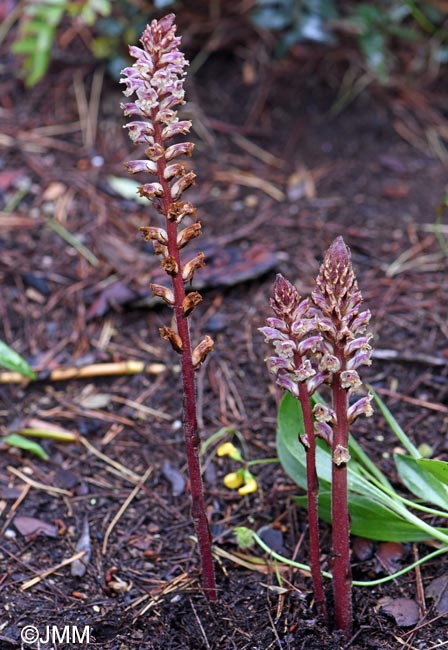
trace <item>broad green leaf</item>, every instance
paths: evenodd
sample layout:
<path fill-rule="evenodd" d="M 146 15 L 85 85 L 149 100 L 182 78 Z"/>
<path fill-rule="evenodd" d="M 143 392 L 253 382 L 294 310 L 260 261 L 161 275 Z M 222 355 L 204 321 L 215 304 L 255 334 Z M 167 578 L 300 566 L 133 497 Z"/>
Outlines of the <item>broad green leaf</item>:
<path fill-rule="evenodd" d="M 415 495 L 421 499 L 426 503 L 431 503 L 438 506 L 444 510 L 448 510 L 448 487 L 420 464 L 423 459 L 417 460 L 401 454 L 394 454 L 394 458 L 397 469 L 401 479 L 408 489 Z"/>
<path fill-rule="evenodd" d="M 35 373 L 24 359 L 4 342 L 0 340 L 0 366 L 19 373 L 32 379 L 35 379 Z"/>
<path fill-rule="evenodd" d="M 129 178 L 113 176 L 111 175 L 107 177 L 108 183 L 115 192 L 125 199 L 134 201 L 147 206 L 148 204 L 148 199 L 139 195 L 138 193 L 138 189 L 141 185 L 141 183 Z"/>
<path fill-rule="evenodd" d="M 404 520 L 398 515 L 380 503 L 360 495 L 351 494 L 349 499 L 350 529 L 351 534 L 379 541 L 415 542 L 427 540 L 429 535 L 412 524 Z M 319 494 L 319 515 L 326 523 L 331 523 L 331 492 L 322 490 Z M 298 504 L 306 507 L 307 497 L 297 497 L 294 499 Z"/>
<path fill-rule="evenodd" d="M 448 462 L 439 460 L 429 459 L 424 458 L 417 460 L 418 465 L 431 474 L 437 479 L 445 485 L 448 485 Z"/>
<path fill-rule="evenodd" d="M 41 445 L 34 441 L 22 436 L 18 434 L 13 433 L 3 438 L 3 441 L 10 446 L 31 452 L 40 458 L 44 460 L 48 460 L 49 456 L 41 446 Z"/>

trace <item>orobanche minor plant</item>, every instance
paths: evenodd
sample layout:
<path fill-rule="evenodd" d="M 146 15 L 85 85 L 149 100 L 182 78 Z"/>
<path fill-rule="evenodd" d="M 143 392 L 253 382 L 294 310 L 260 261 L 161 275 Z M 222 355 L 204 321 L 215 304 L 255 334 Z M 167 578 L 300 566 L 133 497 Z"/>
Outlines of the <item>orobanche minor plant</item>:
<path fill-rule="evenodd" d="M 322 438 L 331 449 L 332 467 L 332 491 L 331 508 L 332 530 L 332 571 L 334 595 L 335 628 L 350 636 L 352 626 L 351 582 L 347 471 L 347 464 L 350 459 L 349 446 L 349 426 L 361 414 L 372 415 L 371 395 L 362 397 L 349 404 L 349 397 L 360 388 L 361 382 L 357 369 L 361 365 L 370 363 L 371 348 L 369 344 L 371 335 L 365 333 L 370 317 L 370 311 L 360 311 L 362 299 L 351 263 L 349 251 L 342 238 L 338 236 L 327 252 L 316 281 L 315 289 L 309 299 L 302 299 L 294 286 L 281 275 L 277 276 L 271 305 L 276 317 L 268 319 L 268 326 L 261 329 L 267 340 L 274 344 L 275 354 L 268 358 L 268 366 L 276 377 L 276 382 L 300 401 L 304 423 L 304 432 L 300 439 L 306 451 L 307 487 L 311 570 L 317 606 L 322 616 L 326 619 L 326 610 L 320 563 L 320 551 L 318 525 L 318 495 L 319 485 L 316 468 L 316 437 Z M 310 399 L 316 389 L 324 383 L 330 384 L 332 392 L 332 409 L 319 401 L 312 407 Z"/>
<path fill-rule="evenodd" d="M 207 335 L 193 348 L 190 340 L 189 321 L 191 314 L 202 298 L 198 292 L 186 292 L 185 283 L 189 282 L 196 270 L 204 266 L 204 253 L 199 253 L 187 261 L 181 259 L 180 250 L 201 233 L 201 223 L 193 222 L 179 230 L 181 221 L 194 219 L 196 211 L 192 204 L 180 200 L 184 191 L 194 183 L 195 175 L 193 171 L 187 171 L 184 164 L 175 160 L 181 156 L 191 156 L 194 146 L 191 142 L 169 143 L 174 136 L 187 134 L 192 122 L 179 120 L 175 107 L 184 103 L 183 81 L 187 62 L 179 47 L 181 39 L 175 36 L 174 14 L 170 14 L 158 21 L 154 20 L 147 26 L 141 39 L 142 47 L 130 46 L 130 53 L 136 60 L 132 66 L 124 69 L 121 81 L 126 84 L 125 96 L 137 95 L 135 102 L 122 104 L 125 115 L 138 118 L 125 125 L 134 144 L 144 146 L 147 159 L 128 162 L 126 166 L 130 173 L 147 172 L 155 177 L 155 182 L 143 184 L 139 189 L 140 195 L 149 199 L 154 207 L 164 218 L 164 228 L 156 226 L 145 226 L 140 229 L 146 240 L 153 242 L 154 252 L 161 257 L 161 265 L 171 280 L 171 288 L 156 284 L 151 285 L 153 294 L 161 298 L 174 310 L 176 330 L 170 327 L 161 328 L 160 333 L 181 356 L 183 387 L 183 413 L 185 442 L 191 488 L 192 512 L 201 557 L 203 586 L 209 601 L 217 598 L 209 527 L 205 509 L 199 454 L 200 441 L 197 423 L 195 393 L 195 370 L 199 367 L 213 347 L 213 340 Z"/>

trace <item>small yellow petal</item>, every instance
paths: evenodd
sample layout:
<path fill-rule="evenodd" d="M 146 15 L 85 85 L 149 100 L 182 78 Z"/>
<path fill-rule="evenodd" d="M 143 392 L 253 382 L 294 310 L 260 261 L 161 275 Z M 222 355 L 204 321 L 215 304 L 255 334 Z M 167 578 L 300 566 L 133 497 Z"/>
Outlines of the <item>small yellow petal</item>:
<path fill-rule="evenodd" d="M 246 481 L 245 485 L 241 487 L 238 489 L 238 493 L 242 496 L 244 496 L 257 491 L 258 487 L 256 480 L 252 477 Z"/>
<path fill-rule="evenodd" d="M 236 489 L 241 487 L 244 481 L 244 478 L 242 473 L 240 471 L 234 472 L 227 474 L 224 478 L 224 484 L 227 488 L 232 489 Z"/>
<path fill-rule="evenodd" d="M 229 456 L 234 460 L 241 461 L 241 454 L 239 450 L 230 442 L 226 442 L 219 446 L 216 453 L 218 457 Z"/>

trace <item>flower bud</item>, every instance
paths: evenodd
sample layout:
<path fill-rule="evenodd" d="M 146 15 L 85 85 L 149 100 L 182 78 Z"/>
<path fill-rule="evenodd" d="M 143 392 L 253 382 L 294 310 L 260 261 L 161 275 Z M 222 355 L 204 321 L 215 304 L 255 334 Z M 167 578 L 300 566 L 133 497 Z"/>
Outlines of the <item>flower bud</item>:
<path fill-rule="evenodd" d="M 192 204 L 187 202 L 174 202 L 170 204 L 168 211 L 167 218 L 171 221 L 178 223 L 187 216 L 193 217 L 197 211 Z"/>
<path fill-rule="evenodd" d="M 193 291 L 187 294 L 184 299 L 182 303 L 182 307 L 184 315 L 188 317 L 198 304 L 202 301 L 202 297 L 200 293 Z"/>
<path fill-rule="evenodd" d="M 312 377 L 316 374 L 316 370 L 312 366 L 310 359 L 305 359 L 305 361 L 295 368 L 293 374 L 295 378 L 298 382 L 304 382 Z"/>
<path fill-rule="evenodd" d="M 164 179 L 169 181 L 173 179 L 174 177 L 179 176 L 185 175 L 185 165 L 178 163 L 174 163 L 169 165 L 165 168 L 164 175 Z"/>
<path fill-rule="evenodd" d="M 160 144 L 156 143 L 152 144 L 145 150 L 145 154 L 149 157 L 148 158 L 155 162 L 161 158 L 164 154 L 164 149 Z"/>
<path fill-rule="evenodd" d="M 339 372 L 341 365 L 339 359 L 335 356 L 326 352 L 321 359 L 319 363 L 319 371 L 335 372 Z"/>
<path fill-rule="evenodd" d="M 167 327 L 163 327 L 159 329 L 160 336 L 165 340 L 168 340 L 171 344 L 173 348 L 176 352 L 181 353 L 183 348 L 181 339 L 179 335 L 171 328 Z"/>
<path fill-rule="evenodd" d="M 172 305 L 175 303 L 174 294 L 172 290 L 164 286 L 157 284 L 150 284 L 150 289 L 155 297 L 159 297 L 163 299 L 167 304 Z"/>
<path fill-rule="evenodd" d="M 148 183 L 143 185 L 138 188 L 138 192 L 140 196 L 148 198 L 150 200 L 158 196 L 163 196 L 163 189 L 161 184 L 157 182 L 152 183 Z"/>
<path fill-rule="evenodd" d="M 203 252 L 199 252 L 196 256 L 187 262 L 184 266 L 182 270 L 182 277 L 185 283 L 191 280 L 196 270 L 205 266 L 205 256 Z"/>
<path fill-rule="evenodd" d="M 318 387 L 328 380 L 330 374 L 326 372 L 318 372 L 313 376 L 307 380 L 307 388 L 310 395 L 311 395 L 316 391 Z"/>
<path fill-rule="evenodd" d="M 191 156 L 194 148 L 194 144 L 190 142 L 181 142 L 183 143 L 178 143 L 170 146 L 166 148 L 165 153 L 165 159 L 168 161 L 172 160 L 172 159 L 181 155 Z"/>
<path fill-rule="evenodd" d="M 163 269 L 168 275 L 173 276 L 177 274 L 178 272 L 178 265 L 174 257 L 170 255 L 166 256 L 163 260 L 162 258 L 161 265 Z"/>
<path fill-rule="evenodd" d="M 186 189 L 190 187 L 194 182 L 196 175 L 192 170 L 182 176 L 176 181 L 175 181 L 171 187 L 171 195 L 174 201 L 176 201 Z"/>
<path fill-rule="evenodd" d="M 147 241 L 154 240 L 158 242 L 163 245 L 167 245 L 168 239 L 167 232 L 163 228 L 150 226 L 146 227 L 139 227 L 140 232 L 143 232 L 144 240 Z"/>
<path fill-rule="evenodd" d="M 299 390 L 298 383 L 289 375 L 283 374 L 279 374 L 276 380 L 277 384 L 281 387 L 289 391 L 294 397 L 299 398 Z"/>
<path fill-rule="evenodd" d="M 333 462 L 338 466 L 348 463 L 351 457 L 349 451 L 345 446 L 338 444 L 333 451 L 332 458 Z"/>
<path fill-rule="evenodd" d="M 315 417 L 318 422 L 330 422 L 334 424 L 336 421 L 336 415 L 335 411 L 331 408 L 319 402 L 315 404 L 313 409 L 313 413 Z"/>
<path fill-rule="evenodd" d="M 156 163 L 150 160 L 138 160 L 134 161 L 130 161 L 125 163 L 124 165 L 129 172 L 129 173 L 133 174 L 141 172 L 157 173 L 157 167 Z"/>
<path fill-rule="evenodd" d="M 286 370 L 291 371 L 295 368 L 291 360 L 285 359 L 281 357 L 272 356 L 267 358 L 267 363 L 269 371 L 273 374 L 277 375 L 281 370 Z"/>
<path fill-rule="evenodd" d="M 213 348 L 214 343 L 210 336 L 206 335 L 198 345 L 197 345 L 192 352 L 192 360 L 193 366 L 196 370 L 204 361 Z"/>
<path fill-rule="evenodd" d="M 355 419 L 361 415 L 363 415 L 366 417 L 371 417 L 373 414 L 373 409 L 371 405 L 372 395 L 368 395 L 357 400 L 354 404 L 349 407 L 347 415 L 349 423 L 352 423 Z"/>
<path fill-rule="evenodd" d="M 314 424 L 314 431 L 316 436 L 324 440 L 331 449 L 333 437 L 333 430 L 331 426 L 327 422 L 321 421 L 316 421 Z"/>
<path fill-rule="evenodd" d="M 345 370 L 347 371 L 342 371 L 340 376 L 341 380 L 342 387 L 351 390 L 355 390 L 360 387 L 362 383 L 358 373 L 354 370 Z"/>
<path fill-rule="evenodd" d="M 180 135 L 187 134 L 191 127 L 191 121 L 186 120 L 184 121 L 179 121 L 171 124 L 165 127 L 162 132 L 162 139 L 165 141 L 171 138 L 176 135 Z"/>
<path fill-rule="evenodd" d="M 177 242 L 179 249 L 183 248 L 190 240 L 197 237 L 201 235 L 201 224 L 202 223 L 198 222 L 188 226 L 179 232 L 177 236 Z"/>

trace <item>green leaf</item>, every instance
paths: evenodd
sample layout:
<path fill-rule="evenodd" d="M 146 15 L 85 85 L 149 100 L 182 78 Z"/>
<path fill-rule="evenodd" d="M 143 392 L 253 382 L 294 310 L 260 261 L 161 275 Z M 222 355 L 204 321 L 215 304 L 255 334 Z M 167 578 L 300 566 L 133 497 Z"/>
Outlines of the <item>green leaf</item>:
<path fill-rule="evenodd" d="M 43 77 L 47 70 L 51 55 L 51 51 L 55 38 L 57 28 L 66 10 L 66 0 L 41 0 L 37 2 L 26 2 L 20 21 L 18 36 L 12 47 L 13 53 L 25 55 L 22 65 L 22 70 L 25 74 L 25 82 L 27 86 L 33 86 Z"/>
<path fill-rule="evenodd" d="M 386 83 L 388 80 L 387 52 L 386 40 L 385 36 L 379 31 L 369 31 L 359 36 L 359 42 L 360 48 L 364 55 L 368 66 L 376 75 L 381 83 Z"/>
<path fill-rule="evenodd" d="M 246 527 L 242 526 L 237 526 L 239 527 L 235 527 L 233 531 L 236 537 L 237 544 L 240 549 L 246 549 L 254 545 L 254 535 L 253 531 Z"/>
<path fill-rule="evenodd" d="M 424 458 L 417 460 L 418 465 L 431 474 L 437 479 L 445 485 L 448 485 L 448 462 L 437 460 Z"/>
<path fill-rule="evenodd" d="M 36 375 L 27 362 L 17 353 L 5 343 L 0 340 L 0 366 L 19 373 L 34 380 Z"/>
<path fill-rule="evenodd" d="M 351 534 L 379 541 L 415 542 L 428 540 L 428 533 L 411 524 L 382 504 L 364 496 L 350 493 L 349 503 L 350 523 L 350 530 Z M 319 492 L 319 515 L 326 523 L 331 523 L 331 494 L 328 490 Z M 307 499 L 305 496 L 293 499 L 299 504 L 306 507 Z"/>
<path fill-rule="evenodd" d="M 421 463 L 424 459 L 417 460 L 398 453 L 393 455 L 396 466 L 401 479 L 408 489 L 415 495 L 425 502 L 434 504 L 446 511 L 448 507 L 448 487 L 431 473 L 427 471 Z"/>
<path fill-rule="evenodd" d="M 2 439 L 5 443 L 12 447 L 18 448 L 32 453 L 44 460 L 48 460 L 49 456 L 41 446 L 41 445 L 32 440 L 31 440 L 18 434 L 11 434 Z"/>

